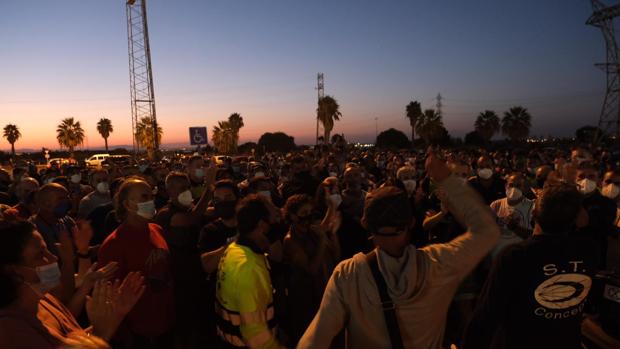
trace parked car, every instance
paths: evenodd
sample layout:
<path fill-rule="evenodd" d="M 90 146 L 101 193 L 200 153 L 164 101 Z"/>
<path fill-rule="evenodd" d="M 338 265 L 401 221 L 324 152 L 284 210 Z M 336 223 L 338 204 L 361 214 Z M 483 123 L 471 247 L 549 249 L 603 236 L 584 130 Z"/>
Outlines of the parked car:
<path fill-rule="evenodd" d="M 110 154 L 96 154 L 92 156 L 85 160 L 87 167 L 91 167 L 100 168 L 102 165 L 103 161 L 109 157 L 110 157 Z"/>
<path fill-rule="evenodd" d="M 47 167 L 48 169 L 52 167 L 54 165 L 58 165 L 56 166 L 60 167 L 64 165 L 77 165 L 77 161 L 73 159 L 69 158 L 51 158 L 47 163 Z"/>
<path fill-rule="evenodd" d="M 103 161 L 101 165 L 103 167 L 109 167 L 112 163 L 116 166 L 122 167 L 124 166 L 131 165 L 132 163 L 132 157 L 129 155 L 111 155 L 104 160 Z"/>

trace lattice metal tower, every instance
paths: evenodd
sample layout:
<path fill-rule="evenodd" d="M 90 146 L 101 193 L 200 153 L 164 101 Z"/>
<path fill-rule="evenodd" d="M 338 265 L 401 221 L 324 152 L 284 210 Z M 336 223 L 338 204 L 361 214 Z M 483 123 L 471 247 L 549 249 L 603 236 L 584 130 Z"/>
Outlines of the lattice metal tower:
<path fill-rule="evenodd" d="M 126 7 L 128 39 L 130 85 L 132 120 L 133 144 L 135 154 L 139 151 L 139 144 L 137 138 L 136 131 L 138 123 L 143 117 L 149 117 L 152 123 L 153 139 L 153 148 L 156 152 L 159 147 L 157 133 L 158 128 L 156 115 L 154 91 L 149 39 L 148 32 L 146 6 L 146 0 L 127 0 Z"/>
<path fill-rule="evenodd" d="M 317 93 L 317 112 L 316 129 L 316 133 L 315 144 L 318 145 L 319 133 L 319 111 L 318 106 L 320 101 L 324 96 L 324 77 L 323 73 L 318 73 L 317 76 L 317 89 L 316 87 Z M 328 140 L 324 140 L 325 143 Z"/>
<path fill-rule="evenodd" d="M 603 4 L 600 0 L 591 0 L 593 13 L 585 23 L 599 28 L 604 36 L 606 47 L 606 63 L 595 64 L 606 72 L 606 92 L 599 120 L 599 127 L 604 133 L 613 134 L 617 141 L 620 134 L 620 64 L 618 52 L 618 47 L 615 39 L 614 22 L 614 18 L 620 15 L 620 4 L 608 7 Z M 597 140 L 599 139 L 601 135 L 597 135 Z"/>

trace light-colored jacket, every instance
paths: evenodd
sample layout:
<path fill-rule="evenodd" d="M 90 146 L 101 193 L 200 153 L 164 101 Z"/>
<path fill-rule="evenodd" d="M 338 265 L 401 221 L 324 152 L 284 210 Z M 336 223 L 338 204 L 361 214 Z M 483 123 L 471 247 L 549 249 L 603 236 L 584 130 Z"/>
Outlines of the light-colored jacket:
<path fill-rule="evenodd" d="M 474 190 L 454 177 L 449 177 L 441 185 L 448 198 L 451 211 L 468 228 L 467 232 L 447 243 L 430 245 L 419 250 L 410 245 L 401 258 L 392 258 L 379 249 L 378 258 L 379 268 L 386 281 L 390 295 L 395 304 L 401 335 L 405 348 L 425 349 L 442 347 L 442 343 L 448 307 L 461 281 L 494 246 L 499 236 L 499 229 L 491 212 Z M 347 348 L 390 348 L 389 334 L 385 323 L 379 295 L 364 254 L 360 253 L 352 258 L 341 262 L 334 271 L 327 285 L 319 311 L 301 339 L 297 348 L 329 348 L 331 341 L 341 329 L 347 328 Z"/>

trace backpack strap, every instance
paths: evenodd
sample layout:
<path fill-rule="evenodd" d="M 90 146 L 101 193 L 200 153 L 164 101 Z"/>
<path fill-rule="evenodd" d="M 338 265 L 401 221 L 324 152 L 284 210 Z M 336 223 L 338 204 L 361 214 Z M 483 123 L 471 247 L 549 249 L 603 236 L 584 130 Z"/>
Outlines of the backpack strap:
<path fill-rule="evenodd" d="M 404 348 L 398 322 L 395 311 L 395 306 L 388 293 L 387 285 L 384 278 L 379 269 L 377 251 L 376 249 L 366 255 L 366 260 L 370 268 L 380 296 L 384 318 L 390 338 L 391 347 L 394 349 L 402 349 Z"/>

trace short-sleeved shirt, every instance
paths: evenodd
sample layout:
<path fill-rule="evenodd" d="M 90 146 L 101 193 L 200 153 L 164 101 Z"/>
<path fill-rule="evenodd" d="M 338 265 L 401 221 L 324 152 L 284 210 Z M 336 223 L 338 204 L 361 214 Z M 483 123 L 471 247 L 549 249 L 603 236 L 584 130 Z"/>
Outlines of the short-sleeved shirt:
<path fill-rule="evenodd" d="M 597 270 L 598 248 L 591 240 L 564 235 L 536 235 L 523 242 L 506 248 L 495 261 L 464 340 L 463 348 L 487 348 L 493 337 L 496 343 L 504 343 L 506 348 L 579 348 L 582 316 L 592 285 L 592 278 Z"/>

